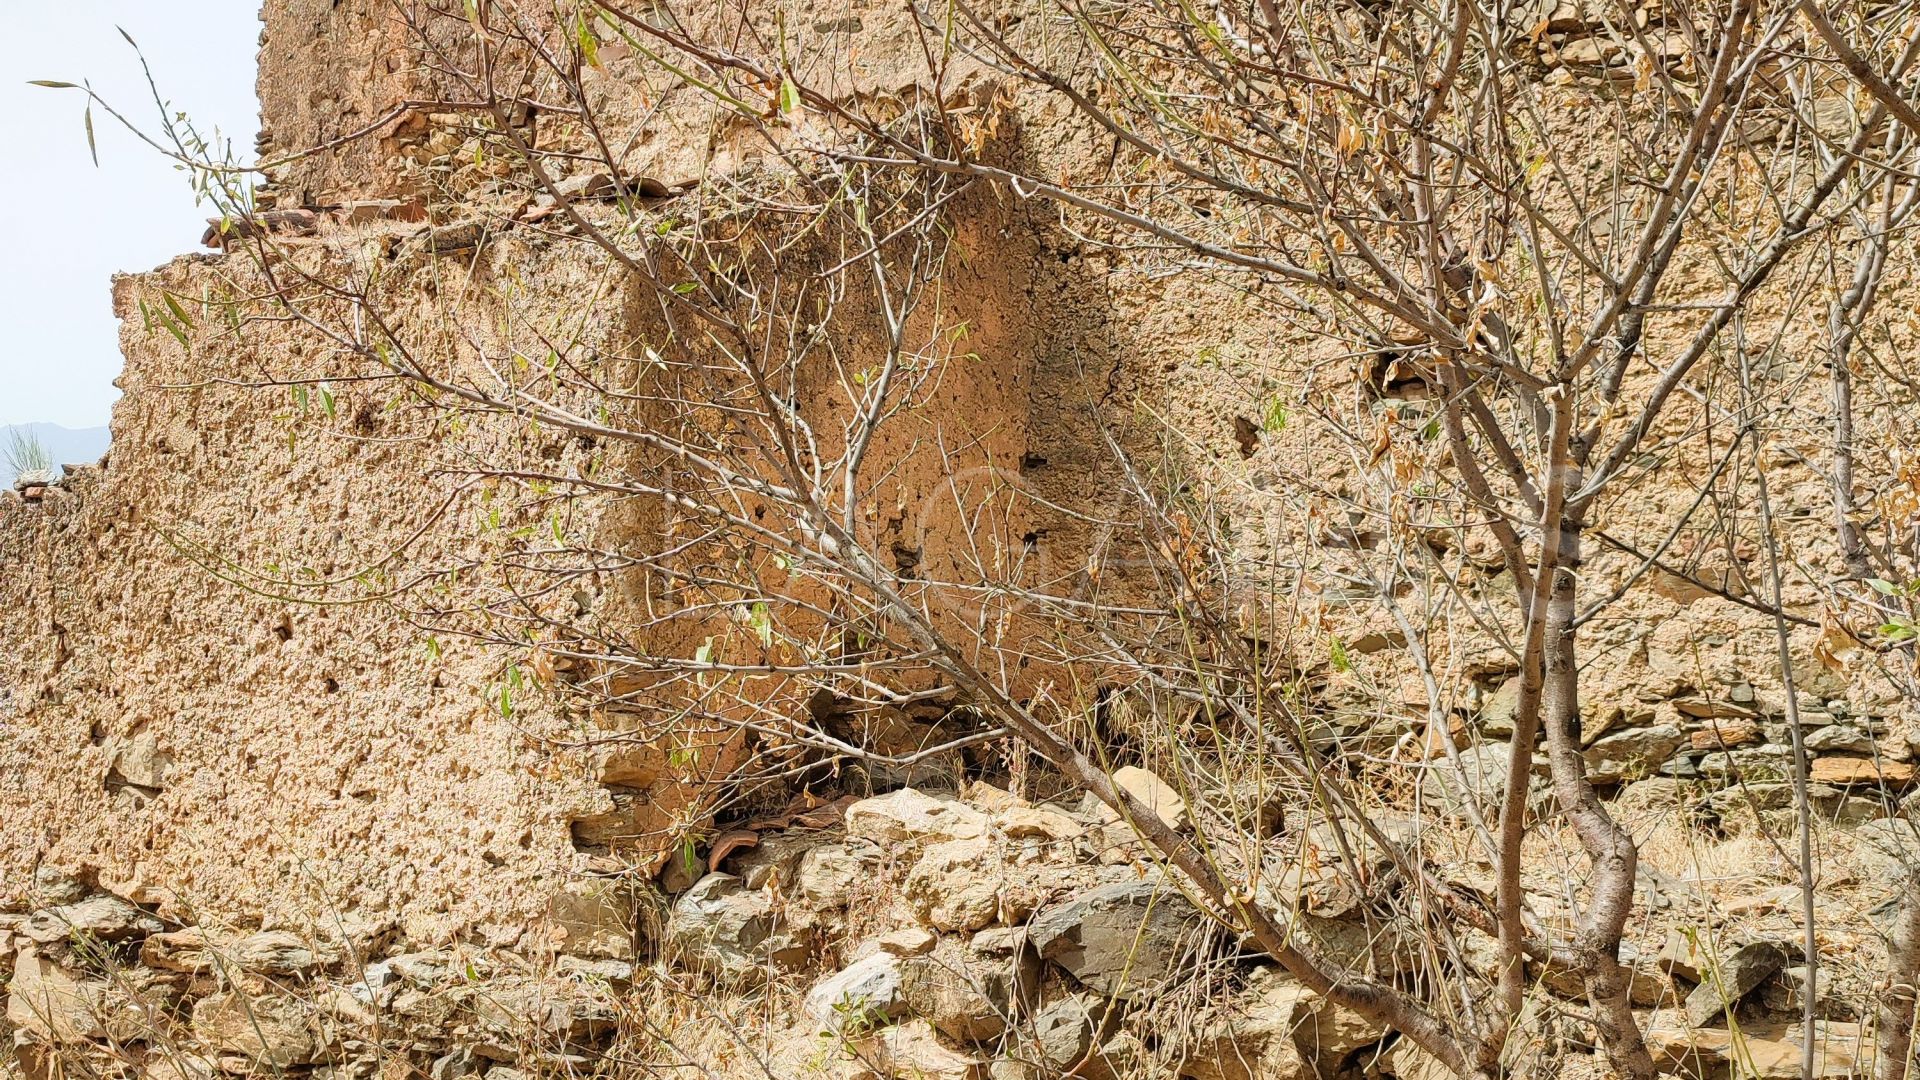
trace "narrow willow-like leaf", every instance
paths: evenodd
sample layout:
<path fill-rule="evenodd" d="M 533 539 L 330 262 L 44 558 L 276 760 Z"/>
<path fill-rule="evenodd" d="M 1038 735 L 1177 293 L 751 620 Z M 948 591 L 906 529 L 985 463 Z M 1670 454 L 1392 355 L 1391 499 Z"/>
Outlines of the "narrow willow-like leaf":
<path fill-rule="evenodd" d="M 598 39 L 591 26 L 587 14 L 583 12 L 576 17 L 576 38 L 584 60 L 596 70 L 605 70 L 598 52 Z"/>
<path fill-rule="evenodd" d="M 189 329 L 194 328 L 194 323 L 170 292 L 163 292 L 163 300 L 174 317 L 184 326 Z"/>

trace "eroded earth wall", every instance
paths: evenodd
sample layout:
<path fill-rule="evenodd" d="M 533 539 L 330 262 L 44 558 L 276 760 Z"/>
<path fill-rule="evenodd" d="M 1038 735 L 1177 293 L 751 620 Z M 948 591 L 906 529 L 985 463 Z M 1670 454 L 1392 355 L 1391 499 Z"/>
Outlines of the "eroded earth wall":
<path fill-rule="evenodd" d="M 538 445 L 485 427 L 455 437 L 393 401 L 381 382 L 321 388 L 302 382 L 337 343 L 293 322 L 228 333 L 225 302 L 279 288 L 238 255 L 193 256 L 114 285 L 126 361 L 108 461 L 0 503 L 0 635 L 10 653 L 0 677 L 0 905 L 21 901 L 41 864 L 91 872 L 110 890 L 169 912 L 275 925 L 338 910 L 392 919 L 412 938 L 520 941 L 589 866 L 574 823 L 628 813 L 636 834 L 663 830 L 701 778 L 650 768 L 623 771 L 617 803 L 605 762 L 575 751 L 572 721 L 532 706 L 502 715 L 498 660 L 479 647 L 433 646 L 404 613 L 374 601 L 311 604 L 307 586 L 384 568 L 397 551 L 458 558 L 483 510 L 465 467 L 474 447 L 505 447 L 563 464 L 591 451 L 554 434 Z M 1281 553 L 1326 525 L 1302 511 L 1296 481 L 1364 483 L 1364 471 L 1304 425 L 1265 425 L 1275 394 L 1324 362 L 1323 347 L 1228 283 L 1132 275 L 1055 227 L 1052 214 L 982 191 L 963 232 L 975 256 L 952 290 L 972 304 L 980 364 L 953 382 L 944 415 L 981 435 L 982 466 L 1029 478 L 1068 504 L 1097 507 L 1106 495 L 1088 409 L 1149 399 L 1180 430 L 1236 508 L 1237 540 L 1250 552 Z M 289 205 L 386 198 L 408 201 L 467 182 L 461 116 L 404 21 L 378 0 L 268 5 L 260 84 L 269 153 L 332 143 L 417 100 L 366 138 L 274 168 L 275 197 Z M 1595 626 L 1588 732 L 1607 768 L 1688 778 L 1727 768 L 1730 749 L 1779 766 L 1783 706 L 1771 620 L 1687 578 L 1664 572 Z M 430 223 L 307 241 L 313 259 L 374 239 L 396 251 L 392 288 L 426 320 L 446 295 L 475 296 L 461 324 L 511 350 L 512 306 L 528 323 L 586 310 L 580 337 L 625 356 L 644 327 L 621 298 L 631 283 L 574 247 L 508 233 L 432 270 L 418 230 L 448 227 L 459 207 L 427 206 Z M 1814 617 L 1791 636 L 1807 716 L 1836 729 L 1826 773 L 1837 801 L 1911 780 L 1910 716 L 1872 683 L 1850 679 L 1820 657 L 1817 594 L 1795 587 L 1786 603 Z M 1424 722 L 1426 688 L 1395 655 L 1405 641 L 1365 595 L 1319 597 L 1329 635 L 1353 644 L 1351 663 L 1322 672 L 1330 726 L 1395 742 Z M 805 63 L 842 71 L 848 93 L 881 92 L 912 80 L 914 31 L 896 12 L 795 3 L 788 20 Z M 681 86 L 685 110 L 625 99 L 611 54 L 610 114 L 634 117 L 631 166 L 672 184 L 752 164 L 752 150 Z M 1042 174 L 1101 151 L 1052 104 L 1021 97 L 1014 136 Z M 1494 740 L 1512 696 L 1512 660 L 1462 626 L 1460 677 L 1474 681 L 1475 724 Z M 1768 462 L 1781 504 L 1824 505 L 1816 430 L 1804 449 L 1778 448 Z M 1609 513 L 1612 532 L 1650 547 L 1690 493 L 1641 490 Z M 1755 551 L 1732 550 L 1687 563 L 1696 580 L 1748 589 L 1762 572 Z M 1063 526 L 1029 541 L 1065 563 L 1084 556 L 1085 536 Z M 1588 568 L 1594 582 L 1627 582 L 1637 560 L 1600 551 Z M 1831 558 L 1810 518 L 1802 551 L 1812 561 Z M 1788 333 L 1786 348 L 1809 347 L 1811 325 Z M 166 293 L 185 300 L 183 316 L 160 315 Z M 634 528 L 632 515 L 609 513 L 607 529 Z M 1499 593 L 1498 573 L 1468 585 Z"/>
<path fill-rule="evenodd" d="M 260 264 L 243 252 L 189 256 L 113 283 L 125 361 L 110 457 L 0 501 L 0 633 L 14 660 L 0 676 L 0 906 L 25 908 L 39 866 L 75 873 L 182 922 L 311 927 L 335 916 L 392 925 L 409 941 L 527 942 L 588 886 L 611 840 L 652 869 L 696 816 L 704 765 L 675 765 L 645 741 L 599 747 L 592 721 L 557 714 L 534 696 L 504 711 L 501 660 L 482 646 L 436 638 L 396 595 L 419 568 L 453 566 L 489 545 L 487 489 L 472 463 L 520 460 L 562 473 L 612 449 L 564 432 L 449 419 L 372 370 L 341 380 L 343 341 L 261 301 L 311 272 L 340 271 L 377 249 L 396 316 L 421 327 L 443 324 L 449 357 L 542 355 L 560 335 L 584 354 L 631 358 L 653 328 L 633 299 L 631 279 L 585 246 L 504 231 L 441 250 L 441 237 L 466 229 L 458 206 L 434 205 L 431 221 L 330 222 L 317 236 L 286 238 L 283 264 Z M 1031 272 L 1044 253 L 987 198 L 959 213 L 958 236 L 975 250 L 1009 255 L 954 267 L 948 287 L 977 361 L 950 374 L 927 420 L 982 475 L 1020 474 L 1037 425 L 1057 424 L 1080 379 L 1075 367 L 1050 361 L 1033 289 L 1084 289 L 1085 274 Z M 264 123 L 274 147 L 322 145 L 420 93 L 408 28 L 388 4 L 268 4 L 260 80 Z M 396 129 L 278 170 L 276 187 L 300 201 L 419 196 L 408 171 L 446 129 L 395 122 Z M 903 506 L 946 481 L 954 461 L 929 455 L 925 427 L 886 437 L 874 452 L 896 465 Z M 581 527 L 616 548 L 663 545 L 658 518 L 636 502 L 610 500 L 581 508 L 602 517 Z M 965 524 L 916 509 L 889 520 L 894 547 L 933 560 Z M 669 123 L 655 149 L 692 161 L 708 146 Z M 612 582 L 587 602 L 620 603 Z"/>

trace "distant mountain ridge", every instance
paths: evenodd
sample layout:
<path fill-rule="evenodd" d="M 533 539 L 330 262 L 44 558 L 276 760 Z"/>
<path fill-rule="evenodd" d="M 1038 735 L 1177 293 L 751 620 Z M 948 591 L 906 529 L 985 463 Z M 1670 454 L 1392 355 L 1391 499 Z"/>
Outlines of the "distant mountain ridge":
<path fill-rule="evenodd" d="M 109 447 L 110 432 L 107 426 L 72 429 L 49 423 L 29 423 L 16 425 L 0 425 L 0 450 L 7 446 L 16 432 L 24 433 L 36 439 L 46 448 L 54 466 L 92 462 L 101 457 Z M 0 489 L 11 488 L 16 475 L 11 463 L 0 452 Z"/>

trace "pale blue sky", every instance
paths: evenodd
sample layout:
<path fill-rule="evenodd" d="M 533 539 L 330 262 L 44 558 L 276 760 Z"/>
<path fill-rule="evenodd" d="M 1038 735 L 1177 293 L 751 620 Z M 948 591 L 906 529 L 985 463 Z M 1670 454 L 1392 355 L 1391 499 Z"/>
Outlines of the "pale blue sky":
<path fill-rule="evenodd" d="M 250 158 L 258 121 L 254 87 L 260 0 L 0 0 L 0 143 L 9 149 L 0 176 L 0 370 L 0 425 L 37 420 L 80 428 L 106 424 L 121 364 L 109 290 L 113 272 L 148 269 L 196 248 L 209 210 L 197 207 L 183 175 L 96 110 L 94 121 L 101 165 L 92 165 L 82 124 L 83 96 L 26 85 L 29 79 L 90 80 L 98 91 L 143 124 L 156 117 L 135 53 L 114 27 L 123 27 L 144 50 L 162 94 L 206 131 L 216 127 Z"/>

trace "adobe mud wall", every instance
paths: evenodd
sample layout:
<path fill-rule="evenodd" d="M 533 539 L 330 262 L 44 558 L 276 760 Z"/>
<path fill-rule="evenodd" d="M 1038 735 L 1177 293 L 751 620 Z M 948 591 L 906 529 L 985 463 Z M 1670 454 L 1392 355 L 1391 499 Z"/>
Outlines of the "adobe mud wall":
<path fill-rule="evenodd" d="M 255 301 L 284 286 L 241 253 L 191 256 L 113 284 L 125 361 L 109 459 L 0 502 L 0 640 L 19 643 L 18 659 L 0 677 L 0 778 L 9 812 L 0 823 L 0 908 L 29 908 L 37 867 L 59 868 L 186 923 L 312 927 L 341 916 L 394 925 L 406 942 L 532 943 L 609 869 L 653 870 L 700 818 L 699 791 L 725 757 L 675 764 L 666 747 L 619 737 L 623 718 L 562 716 L 532 693 L 504 712 L 502 661 L 486 647 L 433 637 L 393 594 L 422 568 L 453 566 L 503 540 L 487 523 L 489 487 L 472 473 L 475 457 L 580 471 L 601 448 L 576 436 L 449 418 L 370 366 L 347 378 L 338 342 Z M 624 273 L 581 246 L 503 230 L 449 257 L 429 250 L 442 226 L 383 220 L 289 240 L 285 251 L 305 270 L 383 259 L 386 295 L 409 320 L 440 325 L 449 356 L 543 354 L 558 323 L 582 356 L 634 358 L 651 327 Z M 959 222 L 963 242 L 1014 257 L 955 270 L 948 288 L 978 360 L 950 374 L 928 419 L 983 476 L 1019 476 L 1041 426 L 1057 422 L 1078 380 L 1073 367 L 1031 360 L 1049 354 L 1030 275 L 1040 257 L 986 200 Z M 903 428 L 874 447 L 898 468 L 902 513 L 885 523 L 892 545 L 932 564 L 962 539 L 960 520 L 920 505 L 949 475 L 921 429 Z M 644 500 L 589 503 L 606 545 L 644 550 L 669 543 Z M 630 612 L 646 585 L 609 576 L 582 602 Z M 702 630 L 695 621 L 653 632 L 666 655 L 693 655 Z M 379 41 L 326 23 L 323 40 Z M 263 88 L 287 76 L 266 47 Z M 269 90 L 267 123 L 285 129 Z"/>
<path fill-rule="evenodd" d="M 382 410 L 383 400 L 349 385 L 323 410 L 320 387 L 285 386 L 264 392 L 230 383 L 301 377 L 304 344 L 298 330 L 259 333 L 243 348 L 195 311 L 189 349 L 143 319 L 140 304 L 238 287 L 235 261 L 193 257 L 114 284 L 126 360 L 109 461 L 32 501 L 11 500 L 0 513 L 0 594 L 6 639 L 26 646 L 7 674 L 1 755 L 8 807 L 0 869 L 6 899 L 20 901 L 38 863 L 95 870 L 115 890 L 179 914 L 194 909 L 273 921 L 329 910 L 387 912 L 427 938 L 485 924 L 510 937 L 566 874 L 573 857 L 564 820 L 595 800 L 591 776 L 549 774 L 537 715 L 511 724 L 481 696 L 498 677 L 483 654 L 452 648 L 433 659 L 422 635 L 382 605 L 313 605 L 262 573 L 283 567 L 285 581 L 358 575 L 414 544 L 445 548 L 471 532 L 474 506 L 462 499 L 435 514 L 459 484 L 435 476 L 431 435 Z M 583 287 L 592 270 L 575 265 L 537 267 L 551 288 Z M 229 561 L 225 569 L 188 558 L 189 550 Z M 617 332 L 617 316 L 588 332 Z"/>

